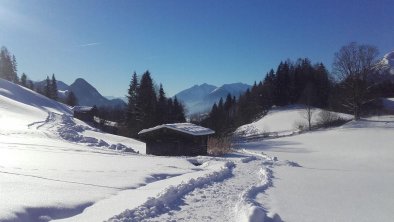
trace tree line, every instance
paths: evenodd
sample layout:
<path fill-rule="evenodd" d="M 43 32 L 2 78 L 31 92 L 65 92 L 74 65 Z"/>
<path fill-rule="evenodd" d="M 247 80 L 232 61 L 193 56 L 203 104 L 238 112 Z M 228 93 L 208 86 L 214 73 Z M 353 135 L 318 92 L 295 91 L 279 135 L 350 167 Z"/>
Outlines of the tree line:
<path fill-rule="evenodd" d="M 213 129 L 220 135 L 225 135 L 230 133 L 240 126 L 251 122 L 257 118 L 264 116 L 272 106 L 284 106 L 294 104 L 303 104 L 306 108 L 314 107 L 353 114 L 356 121 L 362 116 L 381 109 L 380 97 L 394 96 L 394 84 L 393 79 L 381 72 L 378 66 L 378 51 L 376 47 L 352 42 L 342 47 L 334 56 L 333 73 L 329 73 L 323 63 L 312 64 L 308 58 L 298 59 L 295 63 L 289 60 L 280 62 L 275 72 L 272 68 L 263 80 L 255 84 L 237 99 L 229 94 L 226 99 L 214 104 L 207 117 L 198 123 Z"/>

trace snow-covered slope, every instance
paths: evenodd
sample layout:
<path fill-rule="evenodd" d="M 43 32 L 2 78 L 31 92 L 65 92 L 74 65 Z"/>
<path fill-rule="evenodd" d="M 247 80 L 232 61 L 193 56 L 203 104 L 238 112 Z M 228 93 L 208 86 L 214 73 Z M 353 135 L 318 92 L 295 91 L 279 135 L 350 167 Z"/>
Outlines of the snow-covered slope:
<path fill-rule="evenodd" d="M 178 99 L 184 103 L 188 112 L 188 116 L 197 113 L 206 112 L 210 110 L 215 102 L 219 102 L 220 98 L 226 99 L 225 98 L 229 93 L 233 96 L 237 97 L 248 89 L 251 86 L 243 83 L 225 84 L 219 87 L 218 87 L 204 83 L 204 84 L 200 85 L 196 85 L 188 89 L 183 90 L 175 95 Z"/>
<path fill-rule="evenodd" d="M 299 127 L 302 126 L 304 129 L 307 125 L 307 120 L 305 117 L 305 110 L 303 106 L 299 105 L 293 105 L 289 106 L 272 108 L 266 115 L 252 123 L 241 126 L 236 131 L 237 135 L 250 136 L 258 136 L 264 134 L 268 135 L 272 134 L 279 135 L 288 135 L 299 131 Z M 324 111 L 315 107 L 312 111 L 312 124 L 316 124 L 319 120 L 319 113 Z M 348 120 L 352 119 L 352 116 L 350 115 L 338 113 L 332 113 L 340 118 Z"/>
<path fill-rule="evenodd" d="M 49 99 L 33 91 L 21 86 L 12 83 L 2 79 L 0 79 L 0 91 L 1 99 L 6 100 L 12 103 L 17 103 L 27 105 L 33 109 L 38 110 L 32 113 L 42 112 L 46 112 L 50 111 L 59 113 L 64 114 L 71 114 L 71 109 L 65 105 Z M 7 104 L 7 102 L 2 102 L 3 105 Z M 21 114 L 29 114 L 28 112 Z"/>

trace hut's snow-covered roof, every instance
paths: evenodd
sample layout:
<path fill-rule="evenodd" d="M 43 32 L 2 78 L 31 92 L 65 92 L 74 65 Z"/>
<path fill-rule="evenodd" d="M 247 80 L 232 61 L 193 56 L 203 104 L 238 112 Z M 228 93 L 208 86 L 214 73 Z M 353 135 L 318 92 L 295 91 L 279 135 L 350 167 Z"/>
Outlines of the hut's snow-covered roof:
<path fill-rule="evenodd" d="M 93 108 L 94 107 L 86 106 L 74 106 L 72 109 L 72 111 L 77 112 L 88 112 L 92 110 Z"/>
<path fill-rule="evenodd" d="M 138 134 L 142 134 L 157 130 L 164 128 L 166 128 L 177 131 L 195 136 L 200 136 L 213 134 L 216 132 L 210 129 L 190 123 L 174 123 L 172 124 L 165 124 L 156 126 L 151 128 L 145 129 L 139 132 Z"/>

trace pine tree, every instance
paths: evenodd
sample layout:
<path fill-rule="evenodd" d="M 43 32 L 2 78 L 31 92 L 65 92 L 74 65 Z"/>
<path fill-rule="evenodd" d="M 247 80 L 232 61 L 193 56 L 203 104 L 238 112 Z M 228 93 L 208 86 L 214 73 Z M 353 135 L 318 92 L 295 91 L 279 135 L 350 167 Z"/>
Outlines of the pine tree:
<path fill-rule="evenodd" d="M 230 109 L 232 106 L 232 97 L 230 93 L 228 93 L 226 97 L 226 99 L 224 103 L 224 108 L 226 111 L 230 110 Z"/>
<path fill-rule="evenodd" d="M 21 77 L 21 81 L 20 84 L 25 87 L 27 87 L 27 77 L 25 73 L 23 73 Z"/>
<path fill-rule="evenodd" d="M 148 70 L 142 75 L 140 85 L 137 92 L 136 113 L 136 119 L 141 129 L 147 128 L 151 127 L 155 125 L 156 117 L 156 105 L 157 101 L 152 79 Z"/>
<path fill-rule="evenodd" d="M 167 101 L 167 114 L 166 123 L 173 123 L 177 121 L 175 121 L 174 108 L 174 104 L 172 98 L 168 98 Z"/>
<path fill-rule="evenodd" d="M 318 64 L 314 67 L 314 70 L 316 93 L 317 98 L 315 103 L 313 104 L 317 107 L 323 108 L 327 108 L 328 106 L 328 102 L 332 86 L 332 83 L 329 77 L 329 73 L 325 67 L 322 63 Z"/>
<path fill-rule="evenodd" d="M 132 76 L 132 78 L 129 85 L 128 94 L 127 96 L 128 100 L 126 115 L 126 123 L 128 131 L 128 134 L 133 137 L 137 135 L 139 128 L 136 121 L 137 117 L 137 96 L 139 84 L 136 72 L 134 72 Z"/>
<path fill-rule="evenodd" d="M 54 74 L 53 73 L 52 78 L 50 84 L 50 98 L 54 100 L 58 100 L 58 93 L 57 82 Z"/>
<path fill-rule="evenodd" d="M 72 91 L 70 91 L 67 96 L 66 103 L 67 105 L 72 106 L 76 106 L 78 103 L 77 99 L 75 95 Z"/>
<path fill-rule="evenodd" d="M 289 104 L 289 98 L 290 92 L 289 94 L 290 79 L 289 70 L 290 72 L 289 62 L 285 61 L 287 62 L 281 62 L 278 67 L 276 74 L 276 84 L 275 97 L 276 99 L 275 104 L 281 106 L 283 106 Z"/>
<path fill-rule="evenodd" d="M 45 85 L 44 92 L 43 92 L 46 97 L 51 98 L 51 82 L 49 78 L 49 76 L 47 76 Z"/>
<path fill-rule="evenodd" d="M 27 83 L 27 87 L 32 90 L 34 90 L 34 84 L 32 80 L 28 80 Z"/>
<path fill-rule="evenodd" d="M 173 109 L 174 115 L 174 122 L 184 122 L 186 121 L 185 117 L 183 104 L 178 101 L 176 95 L 174 98 L 173 104 L 174 103 Z"/>
<path fill-rule="evenodd" d="M 11 56 L 11 55 L 6 47 L 2 47 L 0 53 L 0 78 L 2 78 L 12 82 L 17 83 L 18 82 L 17 71 L 17 65 L 16 61 L 15 56 Z"/>
<path fill-rule="evenodd" d="M 13 54 L 12 59 L 12 80 L 14 83 L 18 83 L 19 81 L 17 73 L 17 63 L 16 58 Z"/>
<path fill-rule="evenodd" d="M 156 113 L 156 124 L 158 125 L 166 123 L 168 123 L 169 116 L 168 115 L 167 98 L 166 98 L 164 90 L 162 84 L 160 84 L 158 102 L 157 100 Z"/>

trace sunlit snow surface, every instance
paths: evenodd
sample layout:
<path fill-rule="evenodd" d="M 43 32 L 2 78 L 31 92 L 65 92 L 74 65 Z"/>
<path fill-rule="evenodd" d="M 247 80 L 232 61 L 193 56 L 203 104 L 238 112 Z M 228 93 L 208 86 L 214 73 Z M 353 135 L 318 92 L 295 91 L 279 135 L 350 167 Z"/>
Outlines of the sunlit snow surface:
<path fill-rule="evenodd" d="M 49 218 L 58 218 L 71 216 L 79 213 L 86 207 L 101 199 L 106 198 L 123 190 L 142 186 L 148 183 L 170 177 L 195 171 L 194 166 L 184 159 L 174 158 L 158 158 L 150 156 L 143 156 L 111 149 L 127 147 L 135 151 L 144 152 L 145 145 L 138 141 L 102 133 L 71 117 L 71 111 L 67 106 L 57 103 L 26 89 L 0 79 L 0 221 L 15 220 L 37 221 L 39 216 L 45 215 Z"/>
<path fill-rule="evenodd" d="M 299 132 L 299 128 L 302 127 L 305 129 L 308 124 L 306 116 L 306 110 L 304 106 L 298 105 L 291 105 L 289 106 L 272 108 L 263 118 L 258 119 L 252 123 L 241 126 L 235 131 L 239 135 L 246 136 L 246 137 L 263 135 L 264 134 L 269 135 L 273 135 L 284 136 L 293 134 Z M 311 108 L 311 122 L 314 126 L 319 120 L 319 115 L 324 110 L 316 108 Z M 343 119 L 348 120 L 352 119 L 352 116 L 347 114 L 339 113 L 332 112 L 332 114 Z"/>
<path fill-rule="evenodd" d="M 257 133 L 268 132 L 292 136 L 236 144 L 237 152 L 219 158 L 211 157 L 159 157 L 143 155 L 146 145 L 136 140 L 103 133 L 80 121 L 72 118 L 70 108 L 6 81 L 0 79 L 0 221 L 47 221 L 51 220 L 72 221 L 250 221 L 392 221 L 394 214 L 394 116 L 376 117 L 350 122 L 341 127 L 297 134 L 293 134 L 294 124 L 303 120 L 298 107 L 277 108 L 261 119 L 251 124 Z"/>
<path fill-rule="evenodd" d="M 211 129 L 200 126 L 190 123 L 174 123 L 172 124 L 165 124 L 161 125 L 151 128 L 142 130 L 139 134 L 143 134 L 149 132 L 160 129 L 165 128 L 177 131 L 196 136 L 200 136 L 213 134 L 216 133 L 212 130 Z"/>
<path fill-rule="evenodd" d="M 264 194 L 258 195 L 258 201 L 264 205 L 271 214 L 278 213 L 284 221 L 389 221 L 394 218 L 394 116 L 382 116 L 356 121 L 352 121 L 341 127 L 298 135 L 238 145 L 252 152 L 263 152 L 272 157 L 276 157 L 280 160 L 290 160 L 300 167 L 277 166 L 273 168 L 273 186 Z"/>

